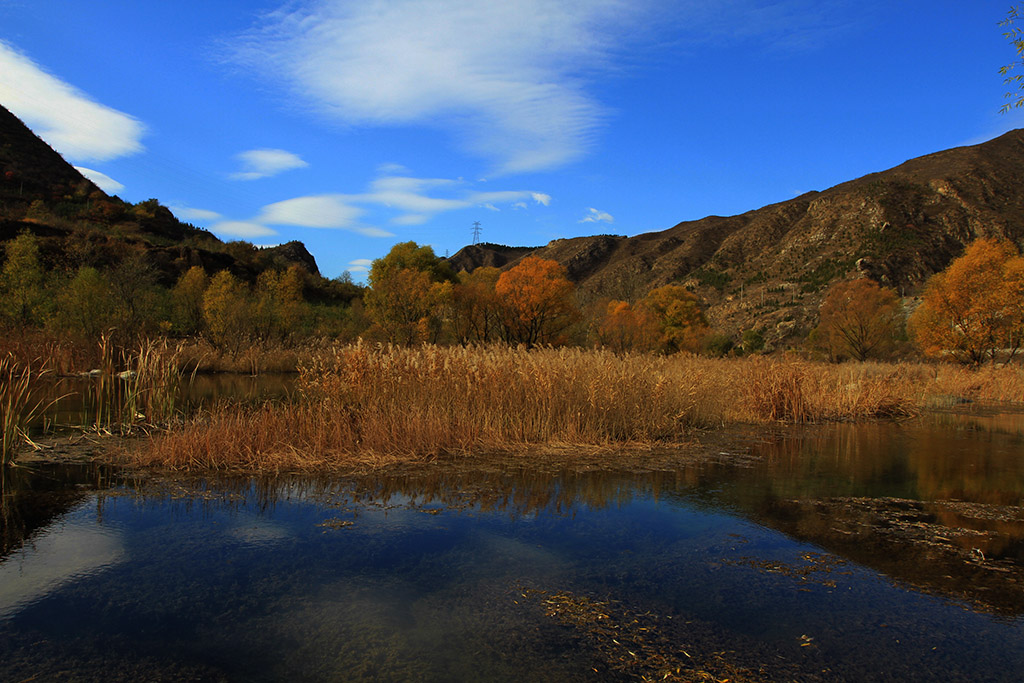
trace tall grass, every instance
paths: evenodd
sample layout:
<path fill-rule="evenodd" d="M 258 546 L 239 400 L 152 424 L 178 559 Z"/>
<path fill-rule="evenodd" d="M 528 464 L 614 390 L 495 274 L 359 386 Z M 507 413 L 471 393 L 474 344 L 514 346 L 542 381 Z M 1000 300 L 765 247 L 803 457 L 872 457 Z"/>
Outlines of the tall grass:
<path fill-rule="evenodd" d="M 104 335 L 99 342 L 101 366 L 92 372 L 93 380 L 85 390 L 84 401 L 85 413 L 95 430 L 129 434 L 139 427 L 166 423 L 175 417 L 181 376 L 179 356 L 181 349 L 169 345 L 167 341 L 143 341 L 134 349 L 116 349 L 108 336 Z"/>
<path fill-rule="evenodd" d="M 28 426 L 49 404 L 37 395 L 36 386 L 43 371 L 34 369 L 30 364 L 22 363 L 9 353 L 0 359 L 0 438 L 0 465 L 5 466 L 13 464 L 16 444 L 27 436 L 26 430 Z"/>
<path fill-rule="evenodd" d="M 183 429 L 154 439 L 132 457 L 139 463 L 191 469 L 311 469 L 481 453 L 578 449 L 641 449 L 685 443 L 696 430 L 743 424 L 908 417 L 946 395 L 1024 401 L 1024 372 L 1016 369 L 973 371 L 947 367 L 894 364 L 830 364 L 770 359 L 711 359 L 694 356 L 616 355 L 606 350 L 400 347 L 354 344 L 326 352 L 301 370 L 299 395 L 288 401 L 253 407 L 225 406 L 191 419 Z"/>

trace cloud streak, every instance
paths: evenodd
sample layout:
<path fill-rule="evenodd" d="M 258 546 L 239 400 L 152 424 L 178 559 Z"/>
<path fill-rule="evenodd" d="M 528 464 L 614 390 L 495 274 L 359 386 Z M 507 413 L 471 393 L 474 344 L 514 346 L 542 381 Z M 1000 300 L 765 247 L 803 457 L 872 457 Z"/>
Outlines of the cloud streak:
<path fill-rule="evenodd" d="M 298 197 L 266 205 L 253 222 L 261 224 L 293 226 L 311 228 L 338 228 L 352 230 L 367 236 L 394 237 L 393 233 L 379 228 L 363 225 L 362 220 L 367 213 L 390 214 L 389 222 L 396 226 L 422 225 L 441 213 L 478 207 L 499 211 L 499 204 L 523 208 L 528 200 L 546 207 L 552 202 L 550 195 L 530 190 L 481 192 L 471 190 L 461 181 L 403 176 L 386 176 L 372 181 L 367 192 L 359 194 L 327 194 Z M 438 196 L 439 192 L 450 196 Z"/>
<path fill-rule="evenodd" d="M 614 219 L 612 215 L 606 212 L 593 208 L 588 208 L 588 212 L 586 216 L 578 221 L 581 223 L 596 223 L 598 222 L 613 223 Z"/>
<path fill-rule="evenodd" d="M 96 102 L 72 86 L 46 72 L 26 56 L 7 43 L 0 41 L 0 102 L 29 126 L 32 130 L 66 158 L 76 161 L 105 161 L 134 154 L 143 150 L 141 139 L 145 131 L 143 124 L 133 117 Z"/>
<path fill-rule="evenodd" d="M 359 218 L 365 211 L 346 203 L 345 195 L 319 195 L 294 198 L 265 206 L 257 220 L 263 223 L 318 228 L 344 228 L 356 226 Z"/>
<path fill-rule="evenodd" d="M 78 166 L 73 167 L 80 172 L 85 177 L 90 180 L 103 191 L 109 194 L 117 193 L 126 186 L 103 173 L 86 167 Z"/>
<path fill-rule="evenodd" d="M 289 170 L 307 167 L 308 163 L 295 154 L 281 149 L 264 149 L 251 150 L 238 154 L 236 158 L 242 163 L 243 170 L 230 175 L 230 179 L 241 180 L 254 180 L 274 176 Z"/>
<path fill-rule="evenodd" d="M 279 79 L 323 113 L 351 125 L 431 125 L 451 130 L 466 150 L 493 161 L 499 174 L 552 169 L 574 160 L 586 151 L 606 115 L 600 103 L 587 92 L 588 77 L 605 70 L 648 3 L 617 0 L 511 0 L 497 4 L 464 0 L 406 0 L 351 2 L 340 0 L 306 1 L 266 15 L 262 26 L 239 39 L 233 48 L 233 58 L 260 73 Z"/>
<path fill-rule="evenodd" d="M 435 178 L 420 178 L 404 175 L 378 177 L 370 182 L 365 193 L 353 194 L 331 193 L 296 197 L 264 205 L 255 216 L 245 220 L 233 220 L 213 211 L 180 205 L 173 207 L 175 214 L 185 219 L 214 223 L 208 227 L 214 233 L 249 239 L 279 234 L 276 227 L 291 227 L 321 229 L 343 229 L 363 236 L 377 238 L 394 238 L 395 233 L 372 223 L 401 227 L 421 225 L 446 212 L 476 208 L 500 211 L 502 206 L 515 209 L 527 209 L 531 203 L 535 206 L 549 206 L 552 200 L 550 195 L 530 190 L 476 191 L 466 181 Z"/>

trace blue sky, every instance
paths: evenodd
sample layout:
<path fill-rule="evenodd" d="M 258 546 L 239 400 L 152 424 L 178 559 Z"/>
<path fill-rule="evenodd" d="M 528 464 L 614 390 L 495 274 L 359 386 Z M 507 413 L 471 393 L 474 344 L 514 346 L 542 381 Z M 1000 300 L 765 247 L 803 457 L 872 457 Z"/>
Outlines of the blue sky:
<path fill-rule="evenodd" d="M 997 69 L 1015 58 L 999 27 L 1010 3 L 989 1 L 631 0 L 177 0 L 173 3 L 132 0 L 0 0 L 0 100 L 71 162 L 102 179 L 105 189 L 131 202 L 156 197 L 184 219 L 226 238 L 270 245 L 296 239 L 305 242 L 328 278 L 349 270 L 357 279 L 396 242 L 414 240 L 444 255 L 472 242 L 472 223 L 480 221 L 483 241 L 535 247 L 557 238 L 603 233 L 631 235 L 666 229 L 685 219 L 736 214 L 887 168 L 919 155 L 985 140 L 1024 124 L 1024 110 L 998 115 L 1005 89 Z"/>

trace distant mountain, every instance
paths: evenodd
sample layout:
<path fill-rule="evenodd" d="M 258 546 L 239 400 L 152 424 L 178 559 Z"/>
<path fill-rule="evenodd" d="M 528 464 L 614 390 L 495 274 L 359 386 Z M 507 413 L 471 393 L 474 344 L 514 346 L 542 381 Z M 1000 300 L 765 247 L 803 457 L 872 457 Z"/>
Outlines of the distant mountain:
<path fill-rule="evenodd" d="M 777 344 L 805 335 L 816 323 L 817 309 L 830 283 L 842 279 L 865 275 L 908 296 L 916 295 L 927 278 L 946 267 L 974 238 L 1002 236 L 1021 244 L 1024 237 L 1024 131 L 1016 130 L 983 144 L 957 148 L 917 158 L 886 171 L 875 173 L 827 189 L 730 217 L 712 216 L 679 224 L 667 230 L 629 237 L 606 235 L 556 240 L 541 248 L 525 249 L 479 245 L 464 248 L 449 259 L 455 270 L 471 269 L 490 261 L 508 268 L 529 253 L 565 264 L 585 303 L 605 298 L 635 300 L 654 287 L 676 282 L 692 288 L 705 302 L 712 327 L 734 333 L 757 326 Z"/>
<path fill-rule="evenodd" d="M 200 266 L 212 273 L 226 268 L 247 281 L 254 281 L 261 270 L 298 264 L 314 275 L 320 275 L 316 261 L 301 242 L 292 242 L 272 248 L 256 248 L 244 243 L 225 243 L 209 232 L 178 220 L 171 211 L 152 199 L 134 205 L 108 195 L 68 163 L 7 109 L 0 107 L 0 243 L 28 230 L 42 241 L 41 252 L 51 268 L 73 269 L 82 265 L 101 267 L 114 265 L 127 257 L 141 255 L 163 284 L 173 284 L 179 274 L 193 266 Z"/>

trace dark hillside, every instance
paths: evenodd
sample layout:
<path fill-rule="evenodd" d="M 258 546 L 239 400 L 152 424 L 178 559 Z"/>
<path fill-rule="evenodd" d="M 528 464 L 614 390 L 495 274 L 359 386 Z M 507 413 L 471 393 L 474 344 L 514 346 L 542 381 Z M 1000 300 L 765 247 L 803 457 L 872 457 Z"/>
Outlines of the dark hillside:
<path fill-rule="evenodd" d="M 23 232 L 34 233 L 41 241 L 41 252 L 48 268 L 70 271 L 84 265 L 100 268 L 114 267 L 128 257 L 139 258 L 155 272 L 156 279 L 163 285 L 173 284 L 179 275 L 192 266 L 200 266 L 211 274 L 226 269 L 250 283 L 266 268 L 284 269 L 296 263 L 315 276 L 320 276 L 316 261 L 301 242 L 292 242 L 272 248 L 259 249 L 243 242 L 225 243 L 209 232 L 180 221 L 154 198 L 134 205 L 108 195 L 83 176 L 9 111 L 0 106 L 0 245 Z"/>
<path fill-rule="evenodd" d="M 864 275 L 911 297 L 931 275 L 945 268 L 974 238 L 1000 236 L 1024 244 L 1024 131 L 1017 130 L 980 145 L 957 148 L 914 159 L 894 168 L 732 217 L 712 216 L 632 237 L 598 236 L 559 240 L 515 255 L 502 265 L 511 266 L 527 252 L 565 264 L 585 301 L 606 298 L 633 300 L 655 287 L 671 283 L 685 284 L 704 299 L 712 325 L 728 333 L 758 327 L 776 344 L 802 337 L 816 324 L 817 309 L 828 286 L 836 280 Z M 451 258 L 458 268 L 475 260 L 462 257 L 466 248 Z"/>

